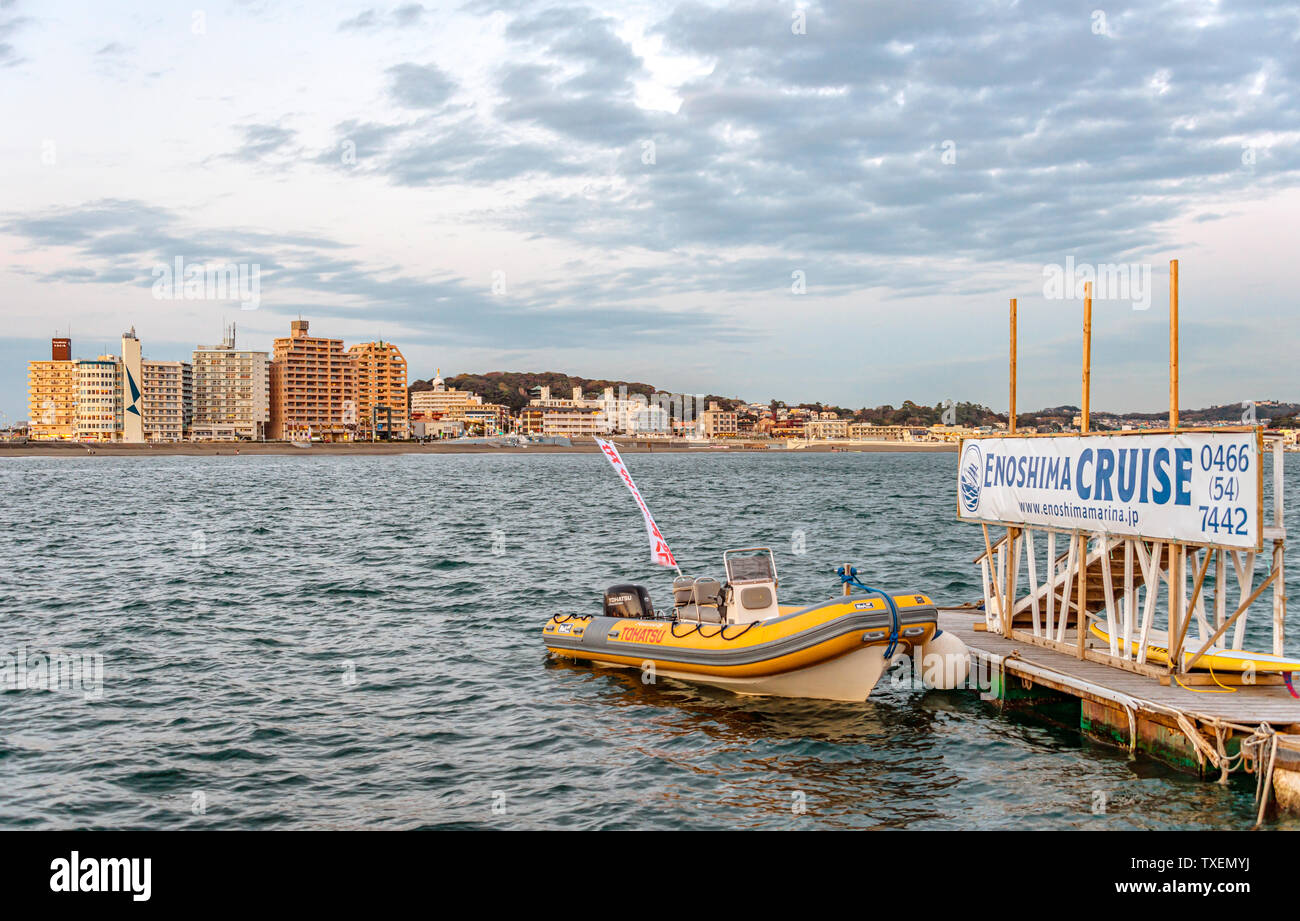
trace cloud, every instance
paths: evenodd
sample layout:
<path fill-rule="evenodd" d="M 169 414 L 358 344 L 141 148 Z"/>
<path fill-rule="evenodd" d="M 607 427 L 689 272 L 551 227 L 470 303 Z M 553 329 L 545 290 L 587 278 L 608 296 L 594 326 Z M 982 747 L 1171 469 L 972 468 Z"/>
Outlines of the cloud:
<path fill-rule="evenodd" d="M 0 18 L 0 67 L 8 67 L 15 66 L 24 60 L 15 46 L 10 40 L 33 21 L 29 17 L 21 16 L 5 16 Z M 11 9 L 14 5 L 13 0 L 6 0 L 0 3 L 0 11 Z"/>
<path fill-rule="evenodd" d="M 431 54 L 419 31 L 392 33 L 433 19 L 422 5 L 373 6 L 326 30 L 350 92 L 320 95 L 288 114 L 268 104 L 217 156 L 258 169 L 275 168 L 283 194 L 318 194 L 343 173 L 380 193 L 375 211 L 348 226 L 355 239 L 292 242 L 280 220 L 259 231 L 200 231 L 142 201 L 10 216 L 8 223 L 35 245 L 68 246 L 74 261 L 52 270 L 87 282 L 175 251 L 254 252 L 293 289 L 278 302 L 358 316 L 370 310 L 437 335 L 483 343 L 489 319 L 544 337 L 604 325 L 590 311 L 610 310 L 626 332 L 631 303 L 655 330 L 701 331 L 726 338 L 763 308 L 781 339 L 804 334 L 807 314 L 860 299 L 875 306 L 891 297 L 950 297 L 1040 286 L 1045 263 L 1139 261 L 1156 252 L 1210 245 L 1217 228 L 1300 185 L 1300 12 L 1259 0 L 1207 7 L 1189 0 L 1138 1 L 1103 17 L 1073 3 L 1009 4 L 993 0 L 822 0 L 805 4 L 806 30 L 792 29 L 793 7 L 781 0 L 634 5 L 473 0 L 437 18 L 465 47 Z M 383 238 L 375 224 L 443 229 L 453 219 L 466 240 L 523 241 L 555 265 L 553 282 L 534 284 L 520 299 L 488 297 L 484 280 L 369 265 L 348 244 Z M 805 272 L 811 296 L 798 313 L 782 306 L 794 271 Z M 13 33 L 0 13 L 0 65 L 14 62 Z M 982 329 L 954 308 L 942 321 L 966 336 Z M 464 332 L 450 322 L 457 310 L 466 316 Z"/>
<path fill-rule="evenodd" d="M 434 64 L 420 65 L 409 62 L 389 67 L 387 71 L 391 79 L 390 96 L 398 105 L 416 109 L 437 109 L 443 106 L 456 89 L 456 82 Z"/>
<path fill-rule="evenodd" d="M 408 343 L 505 347 L 570 347 L 577 341 L 592 346 L 612 346 L 636 337 L 668 343 L 683 332 L 731 342 L 747 338 L 743 331 L 731 329 L 724 317 L 705 309 L 677 312 L 627 305 L 627 292 L 614 288 L 598 291 L 583 285 L 542 286 L 508 295 L 494 295 L 489 278 L 476 282 L 447 272 L 417 277 L 394 267 L 370 265 L 349 254 L 349 245 L 316 235 L 266 233 L 237 228 L 205 229 L 190 227 L 174 212 L 136 200 L 103 200 L 32 216 L 9 217 L 0 223 L 0 232 L 22 238 L 29 248 L 67 248 L 65 267 L 38 274 L 17 264 L 10 268 L 19 274 L 34 274 L 43 282 L 152 285 L 154 267 L 182 257 L 186 263 L 255 263 L 261 266 L 262 311 L 285 316 L 304 315 L 407 326 L 412 332 L 403 338 Z"/>
<path fill-rule="evenodd" d="M 1259 2 L 1220 12 L 1212 29 L 1146 5 L 1115 14 L 1098 35 L 1092 18 L 1067 6 L 1028 9 L 951 0 L 922 8 L 906 0 L 873 4 L 830 0 L 806 9 L 806 34 L 794 33 L 789 7 L 776 1 L 716 7 L 687 1 L 668 11 L 650 31 L 672 52 L 707 66 L 675 89 L 683 101 L 677 113 L 645 110 L 636 97 L 648 70 L 610 17 L 581 6 L 553 9 L 521 4 L 502 32 L 515 50 L 496 72 L 496 103 L 468 114 L 444 108 L 457 83 L 438 66 L 407 63 L 390 68 L 391 96 L 400 106 L 428 113 L 416 122 L 372 122 L 382 141 L 365 169 L 401 185 L 509 182 L 528 176 L 575 180 L 579 188 L 535 190 L 515 213 L 516 228 L 584 243 L 665 251 L 762 247 L 871 261 L 944 255 L 970 260 L 1056 261 L 1071 253 L 1101 262 L 1160 244 L 1164 225 L 1218 197 L 1294 185 L 1300 177 L 1300 71 L 1284 41 L 1259 38 L 1295 30 L 1296 15 Z M 1255 163 L 1245 169 L 1241 154 L 1253 137 Z"/>
<path fill-rule="evenodd" d="M 340 23 L 338 27 L 338 31 L 371 31 L 386 28 L 403 28 L 419 25 L 428 11 L 420 3 L 411 3 L 394 8 L 386 13 L 373 8 L 369 8 Z"/>
<path fill-rule="evenodd" d="M 239 147 L 228 155 L 232 159 L 249 163 L 262 163 L 297 156 L 300 150 L 296 143 L 297 133 L 293 130 L 276 124 L 249 124 L 240 128 L 243 139 Z"/>

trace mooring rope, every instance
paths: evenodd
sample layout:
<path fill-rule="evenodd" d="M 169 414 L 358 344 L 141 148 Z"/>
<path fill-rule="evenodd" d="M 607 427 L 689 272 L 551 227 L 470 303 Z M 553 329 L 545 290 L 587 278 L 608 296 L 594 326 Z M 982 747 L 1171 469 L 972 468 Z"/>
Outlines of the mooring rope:
<path fill-rule="evenodd" d="M 1258 829 L 1263 821 L 1272 787 L 1278 741 L 1278 735 L 1269 723 L 1261 723 L 1248 738 L 1243 740 L 1241 744 L 1244 766 L 1247 772 L 1254 772 L 1257 778 L 1255 800 L 1257 804 L 1257 819 L 1253 828 Z M 1266 768 L 1263 758 L 1265 745 L 1269 749 Z"/>
<path fill-rule="evenodd" d="M 1228 774 L 1239 769 L 1257 775 L 1256 801 L 1258 805 L 1255 829 L 1262 824 L 1272 787 L 1278 743 L 1278 733 L 1266 722 L 1254 728 L 1217 717 L 1200 714 L 1187 715 L 1181 710 L 1149 700 L 1139 699 L 1115 690 L 1101 687 L 1053 669 L 1024 660 L 1016 649 L 1004 655 L 987 654 L 986 659 L 997 666 L 1004 685 L 1009 663 L 1018 660 L 1023 674 L 1026 670 L 1031 675 L 1040 670 L 1058 677 L 1067 684 L 1090 690 L 1098 696 L 1122 707 L 1128 716 L 1130 729 L 1130 753 L 1136 748 L 1136 716 L 1142 712 L 1159 713 L 1171 718 L 1193 747 L 1200 768 L 1207 762 L 1220 771 L 1220 783 L 1227 783 Z M 1237 756 L 1228 755 L 1225 743 L 1233 731 L 1249 734 L 1242 740 Z M 1215 743 L 1212 747 L 1193 720 L 1201 722 L 1214 732 Z"/>

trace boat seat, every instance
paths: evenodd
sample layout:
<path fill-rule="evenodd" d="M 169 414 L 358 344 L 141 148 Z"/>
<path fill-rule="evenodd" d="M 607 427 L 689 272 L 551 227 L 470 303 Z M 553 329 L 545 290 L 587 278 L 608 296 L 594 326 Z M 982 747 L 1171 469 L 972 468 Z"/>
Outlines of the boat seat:
<path fill-rule="evenodd" d="M 684 621 L 719 624 L 724 622 L 725 616 L 722 585 L 717 579 L 702 577 L 693 580 L 688 577 L 678 577 L 673 584 L 674 602 L 678 619 Z"/>

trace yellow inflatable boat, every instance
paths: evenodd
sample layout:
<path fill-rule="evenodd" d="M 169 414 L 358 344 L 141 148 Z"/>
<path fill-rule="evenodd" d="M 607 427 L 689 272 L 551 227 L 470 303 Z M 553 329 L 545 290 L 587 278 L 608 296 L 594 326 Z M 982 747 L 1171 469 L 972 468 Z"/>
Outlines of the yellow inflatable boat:
<path fill-rule="evenodd" d="M 938 628 L 936 606 L 923 594 L 887 595 L 860 583 L 853 568 L 840 569 L 845 595 L 808 606 L 778 604 L 775 560 L 769 548 L 744 548 L 723 553 L 727 581 L 680 577 L 673 582 L 674 603 L 672 613 L 657 613 L 644 586 L 616 584 L 605 592 L 603 615 L 562 614 L 551 617 L 543 627 L 544 642 L 551 654 L 580 662 L 637 669 L 646 674 L 702 683 L 745 694 L 861 701 L 867 698 L 890 663 L 909 655 L 927 686 L 956 688 L 969 672 L 969 653 L 959 638 Z M 848 594 L 854 586 L 862 593 Z"/>

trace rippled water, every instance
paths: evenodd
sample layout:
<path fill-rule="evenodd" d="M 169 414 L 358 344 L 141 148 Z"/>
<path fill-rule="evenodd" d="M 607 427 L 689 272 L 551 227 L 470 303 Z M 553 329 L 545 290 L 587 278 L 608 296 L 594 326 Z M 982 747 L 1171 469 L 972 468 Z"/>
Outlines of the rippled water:
<path fill-rule="evenodd" d="M 638 512 L 599 455 L 287 456 L 0 460 L 3 530 L 0 540 L 0 651 L 66 649 L 102 653 L 106 669 L 101 700 L 68 691 L 0 691 L 0 827 L 105 828 L 467 827 L 702 828 L 728 827 L 1091 828 L 1243 827 L 1252 821 L 1252 786 L 1219 787 L 1081 740 L 1079 734 L 1001 717 L 971 693 L 914 691 L 883 684 L 869 702 L 853 705 L 741 698 L 722 692 L 547 661 L 539 626 L 552 610 L 592 611 L 607 583 L 640 580 L 665 604 L 669 577 L 651 567 Z M 785 598 L 814 600 L 836 593 L 835 566 L 851 560 L 874 582 L 956 603 L 977 598 L 978 531 L 953 520 L 954 455 L 864 454 L 783 455 L 655 454 L 627 458 L 684 570 L 717 575 L 724 547 L 769 543 L 776 549 Z M 1092 815 L 1095 791 L 1106 793 L 1108 812 Z"/>

